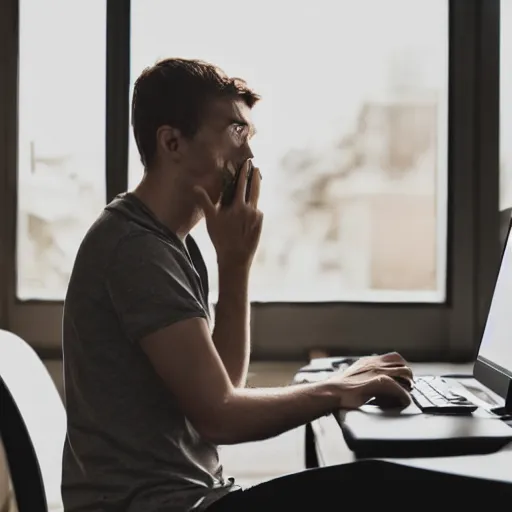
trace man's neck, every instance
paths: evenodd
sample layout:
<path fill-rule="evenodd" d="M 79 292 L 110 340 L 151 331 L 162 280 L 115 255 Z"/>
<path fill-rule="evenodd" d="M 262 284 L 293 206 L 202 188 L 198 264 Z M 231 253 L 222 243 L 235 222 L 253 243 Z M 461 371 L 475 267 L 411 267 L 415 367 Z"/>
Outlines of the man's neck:
<path fill-rule="evenodd" d="M 142 180 L 139 184 L 133 191 L 134 195 L 138 197 L 164 225 L 182 240 L 184 240 L 191 230 L 202 219 L 202 213 L 194 203 L 192 195 L 190 191 L 184 190 L 176 183 L 172 185 L 164 183 L 158 174 L 151 175 L 146 172 Z"/>

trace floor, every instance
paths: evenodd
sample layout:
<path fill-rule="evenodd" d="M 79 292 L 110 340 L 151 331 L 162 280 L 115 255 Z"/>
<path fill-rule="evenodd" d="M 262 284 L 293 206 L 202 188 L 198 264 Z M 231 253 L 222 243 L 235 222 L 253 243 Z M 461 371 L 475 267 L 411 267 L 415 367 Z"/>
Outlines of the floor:
<path fill-rule="evenodd" d="M 268 440 L 233 446 L 224 446 L 220 448 L 220 455 L 226 475 L 234 477 L 240 485 L 247 486 L 253 485 L 287 473 L 298 471 L 304 468 L 304 428 L 302 427 Z M 282 386 L 290 384 L 296 371 L 300 367 L 300 363 L 253 363 L 250 368 L 249 385 L 253 387 L 271 387 Z M 62 394 L 61 361 L 44 361 L 58 388 Z"/>

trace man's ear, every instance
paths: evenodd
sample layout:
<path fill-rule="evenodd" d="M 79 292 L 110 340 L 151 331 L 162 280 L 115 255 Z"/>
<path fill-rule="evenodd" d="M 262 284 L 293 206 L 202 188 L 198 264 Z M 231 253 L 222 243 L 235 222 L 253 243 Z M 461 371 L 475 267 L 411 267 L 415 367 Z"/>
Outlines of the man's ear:
<path fill-rule="evenodd" d="M 165 125 L 158 128 L 156 133 L 157 149 L 159 153 L 167 155 L 167 157 L 174 159 L 180 156 L 183 147 L 184 140 L 179 130 L 169 126 Z"/>

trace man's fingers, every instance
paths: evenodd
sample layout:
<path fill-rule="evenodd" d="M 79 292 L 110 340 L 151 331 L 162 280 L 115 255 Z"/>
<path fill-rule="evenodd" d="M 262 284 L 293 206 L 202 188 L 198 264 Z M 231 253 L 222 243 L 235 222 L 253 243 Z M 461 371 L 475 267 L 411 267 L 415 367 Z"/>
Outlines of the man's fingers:
<path fill-rule="evenodd" d="M 258 167 L 254 167 L 253 172 L 252 179 L 250 188 L 248 202 L 253 208 L 257 208 L 260 193 L 261 175 Z"/>
<path fill-rule="evenodd" d="M 239 204 L 245 203 L 245 197 L 247 182 L 248 175 L 248 171 L 250 163 L 249 160 L 246 160 L 242 167 L 239 174 L 238 179 L 236 186 L 234 202 L 241 203 Z"/>
<path fill-rule="evenodd" d="M 382 375 L 374 379 L 372 383 L 372 391 L 377 400 L 380 399 L 384 401 L 388 399 L 393 399 L 400 403 L 401 405 L 406 406 L 411 403 L 411 398 L 409 393 L 391 377 L 387 375 Z"/>
<path fill-rule="evenodd" d="M 382 368 L 383 373 L 392 377 L 402 377 L 411 381 L 413 380 L 413 373 L 410 367 L 401 365 L 396 365 L 394 366 L 387 366 Z"/>
<path fill-rule="evenodd" d="M 404 364 L 407 362 L 405 360 L 399 353 L 395 352 L 389 352 L 391 353 L 387 353 L 380 356 L 381 360 L 387 362 L 392 362 Z"/>
<path fill-rule="evenodd" d="M 208 217 L 214 213 L 215 213 L 216 209 L 215 205 L 212 202 L 206 191 L 202 188 L 197 186 L 193 188 L 195 193 L 196 193 L 197 199 L 199 205 L 203 211 L 206 217 Z"/>

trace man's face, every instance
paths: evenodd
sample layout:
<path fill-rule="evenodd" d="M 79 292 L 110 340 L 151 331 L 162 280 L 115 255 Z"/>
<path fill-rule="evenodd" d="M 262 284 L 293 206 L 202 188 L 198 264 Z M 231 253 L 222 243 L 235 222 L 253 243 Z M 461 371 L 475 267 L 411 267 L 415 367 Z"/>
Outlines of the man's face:
<path fill-rule="evenodd" d="M 242 100 L 234 99 L 220 99 L 211 102 L 206 111 L 201 126 L 192 140 L 188 141 L 183 152 L 182 165 L 184 173 L 191 185 L 199 185 L 205 189 L 214 203 L 218 202 L 226 185 L 233 176 L 234 172 L 241 167 L 246 160 L 253 157 L 249 144 L 251 138 L 254 134 L 254 128 L 250 119 L 250 109 Z"/>

